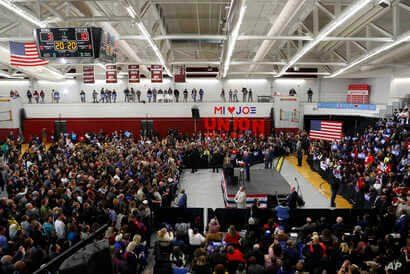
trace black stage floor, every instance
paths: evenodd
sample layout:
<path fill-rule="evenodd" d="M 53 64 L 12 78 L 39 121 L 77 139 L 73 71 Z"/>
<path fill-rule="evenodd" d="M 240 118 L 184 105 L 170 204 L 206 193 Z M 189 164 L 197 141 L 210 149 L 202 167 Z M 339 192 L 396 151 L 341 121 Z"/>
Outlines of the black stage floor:
<path fill-rule="evenodd" d="M 253 194 L 260 195 L 274 195 L 275 193 L 280 194 L 286 194 L 290 192 L 290 187 L 288 183 L 281 175 L 276 169 L 265 169 L 259 165 L 251 167 L 250 178 L 251 179 L 249 182 L 245 181 L 244 183 L 248 196 Z M 241 182 L 238 182 L 238 184 L 230 185 L 226 185 L 227 193 L 229 196 L 237 192 Z M 240 171 L 237 167 L 234 172 L 235 176 L 239 176 Z"/>

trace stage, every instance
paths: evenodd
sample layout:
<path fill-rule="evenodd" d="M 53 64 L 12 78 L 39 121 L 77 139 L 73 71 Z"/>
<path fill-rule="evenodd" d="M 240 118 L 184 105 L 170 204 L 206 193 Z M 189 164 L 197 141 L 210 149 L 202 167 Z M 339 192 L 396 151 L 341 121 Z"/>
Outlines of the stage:
<path fill-rule="evenodd" d="M 282 197 L 290 192 L 290 187 L 288 183 L 276 169 L 264 169 L 262 163 L 251 167 L 250 178 L 250 182 L 244 182 L 244 186 L 246 187 L 247 197 L 247 202 L 250 207 L 257 198 L 260 202 L 262 207 L 267 207 L 268 195 L 275 195 L 275 193 Z M 228 184 L 222 175 L 221 185 L 224 197 L 225 207 L 236 207 L 236 203 L 234 202 L 234 198 L 242 182 L 235 184 Z M 239 168 L 235 168 L 234 175 L 240 177 Z"/>

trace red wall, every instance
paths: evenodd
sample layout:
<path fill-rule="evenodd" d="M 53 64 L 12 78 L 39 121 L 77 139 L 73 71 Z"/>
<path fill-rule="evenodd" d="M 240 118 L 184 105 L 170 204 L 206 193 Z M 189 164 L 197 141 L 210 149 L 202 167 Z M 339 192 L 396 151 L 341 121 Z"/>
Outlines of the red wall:
<path fill-rule="evenodd" d="M 76 118 L 58 119 L 43 118 L 39 119 L 26 119 L 23 124 L 24 128 L 24 135 L 26 140 L 30 140 L 32 137 L 41 136 L 42 130 L 45 129 L 48 136 L 52 136 L 54 133 L 54 120 L 62 120 L 66 121 L 67 132 L 74 132 L 79 135 L 82 135 L 87 132 L 97 132 L 101 130 L 108 133 L 118 130 L 127 130 L 133 132 L 134 135 L 139 135 L 140 132 L 141 120 L 145 120 L 145 118 Z M 154 130 L 162 136 L 166 135 L 168 133 L 168 129 L 172 128 L 177 130 L 182 133 L 191 134 L 194 132 L 194 120 L 191 118 L 157 118 L 148 120 L 154 120 Z M 269 118 L 256 118 L 253 120 L 263 120 L 265 133 L 270 133 L 271 122 Z M 197 120 L 197 132 L 201 131 L 204 132 L 204 119 L 202 118 Z"/>

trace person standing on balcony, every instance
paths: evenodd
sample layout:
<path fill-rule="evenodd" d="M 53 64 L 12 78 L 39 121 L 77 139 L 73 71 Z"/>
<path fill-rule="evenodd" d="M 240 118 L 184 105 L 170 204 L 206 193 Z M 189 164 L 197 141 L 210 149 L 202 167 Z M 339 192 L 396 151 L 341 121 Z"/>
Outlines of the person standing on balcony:
<path fill-rule="evenodd" d="M 246 102 L 247 98 L 248 92 L 246 88 L 242 88 L 242 101 L 245 102 Z"/>
<path fill-rule="evenodd" d="M 81 103 L 85 103 L 86 101 L 86 96 L 85 98 L 86 95 L 84 91 L 85 90 L 81 90 L 80 95 Z"/>
<path fill-rule="evenodd" d="M 135 100 L 136 94 L 133 88 L 131 88 L 130 93 L 130 98 L 131 100 L 130 101 L 134 103 L 135 103 Z"/>
<path fill-rule="evenodd" d="M 185 102 L 186 104 L 188 97 L 188 90 L 185 88 L 183 92 L 183 102 Z"/>
<path fill-rule="evenodd" d="M 194 102 L 196 102 L 197 92 L 197 91 L 194 87 L 191 92 L 191 95 Z"/>
<path fill-rule="evenodd" d="M 291 90 L 290 88 L 289 95 L 290 96 L 296 96 L 297 94 L 296 90 L 293 88 Z"/>
<path fill-rule="evenodd" d="M 308 98 L 308 102 L 311 103 L 312 101 L 313 96 L 313 92 L 311 88 L 309 88 L 307 92 Z"/>
<path fill-rule="evenodd" d="M 60 99 L 60 96 L 59 91 L 54 91 L 54 102 L 58 104 Z"/>
<path fill-rule="evenodd" d="M 54 103 L 54 95 L 55 91 L 56 90 L 52 89 L 51 94 L 51 103 Z"/>
<path fill-rule="evenodd" d="M 149 88 L 148 87 L 147 93 L 148 103 L 151 103 L 152 93 L 151 89 Z"/>
<path fill-rule="evenodd" d="M 229 96 L 229 102 L 232 102 L 233 100 L 233 94 L 232 89 L 230 89 L 228 94 Z"/>
<path fill-rule="evenodd" d="M 42 89 L 40 92 L 41 103 L 43 103 L 44 105 L 45 99 L 45 93 Z"/>
<path fill-rule="evenodd" d="M 128 87 L 124 89 L 124 102 L 129 102 L 129 95 L 130 91 L 129 91 Z"/>
<path fill-rule="evenodd" d="M 33 96 L 31 91 L 29 90 L 27 90 L 27 94 L 26 92 L 27 96 L 29 105 L 30 104 L 32 103 L 32 96 Z"/>
<path fill-rule="evenodd" d="M 153 100 L 154 103 L 158 102 L 157 101 L 157 91 L 155 87 L 152 92 Z"/>
<path fill-rule="evenodd" d="M 199 101 L 202 102 L 203 102 L 204 91 L 201 87 L 199 90 L 199 94 L 200 98 Z"/>
<path fill-rule="evenodd" d="M 136 92 L 137 100 L 139 104 L 141 101 L 141 91 L 139 88 Z"/>
<path fill-rule="evenodd" d="M 39 101 L 39 94 L 37 90 L 34 90 L 33 96 L 35 100 L 35 101 L 38 105 Z"/>
<path fill-rule="evenodd" d="M 225 90 L 223 89 L 222 88 L 220 95 L 221 100 L 224 102 L 226 102 L 225 94 Z"/>
<path fill-rule="evenodd" d="M 249 89 L 248 94 L 248 102 L 253 102 L 253 98 L 252 89 Z"/>
<path fill-rule="evenodd" d="M 117 95 L 117 93 L 115 89 L 113 89 L 112 94 L 112 99 L 113 103 L 116 103 Z"/>
<path fill-rule="evenodd" d="M 103 87 L 100 92 L 100 102 L 103 103 L 105 102 L 105 92 Z"/>
<path fill-rule="evenodd" d="M 93 103 L 98 103 L 98 93 L 94 88 L 92 95 L 93 99 Z"/>
<path fill-rule="evenodd" d="M 111 103 L 112 101 L 112 91 L 109 89 L 107 89 L 106 92 L 106 97 L 105 95 L 106 99 L 106 103 Z"/>
<path fill-rule="evenodd" d="M 180 93 L 178 89 L 174 89 L 174 92 L 175 102 L 177 102 L 178 104 L 179 100 Z"/>
<path fill-rule="evenodd" d="M 238 102 L 239 101 L 238 98 L 238 91 L 239 90 L 235 89 L 233 95 L 233 100 L 234 102 Z"/>

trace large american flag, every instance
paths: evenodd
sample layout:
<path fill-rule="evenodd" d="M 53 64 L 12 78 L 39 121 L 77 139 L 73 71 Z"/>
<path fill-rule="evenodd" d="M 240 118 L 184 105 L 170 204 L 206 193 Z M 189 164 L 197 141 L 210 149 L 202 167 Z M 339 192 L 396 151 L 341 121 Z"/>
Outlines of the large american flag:
<path fill-rule="evenodd" d="M 27 42 L 23 43 L 19 42 L 15 42 L 9 41 L 10 51 L 10 62 L 12 66 L 43 66 L 48 64 L 47 60 L 40 59 L 35 42 Z"/>
<path fill-rule="evenodd" d="M 332 141 L 336 140 L 340 140 L 342 137 L 342 129 L 343 123 L 341 122 L 334 121 L 330 121 L 312 120 L 310 129 L 309 136 L 311 139 L 322 140 Z"/>

